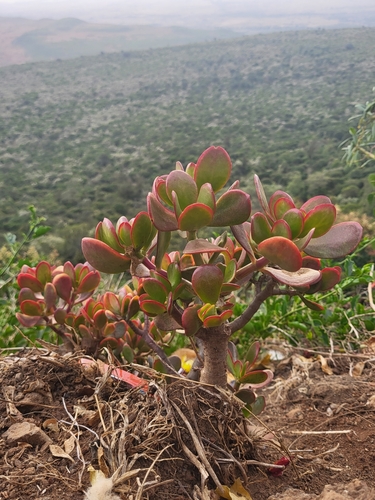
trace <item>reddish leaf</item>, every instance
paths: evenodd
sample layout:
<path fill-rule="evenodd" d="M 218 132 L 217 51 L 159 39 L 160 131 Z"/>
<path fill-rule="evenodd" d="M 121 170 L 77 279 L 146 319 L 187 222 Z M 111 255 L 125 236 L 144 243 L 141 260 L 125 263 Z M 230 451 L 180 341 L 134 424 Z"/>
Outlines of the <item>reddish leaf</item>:
<path fill-rule="evenodd" d="M 199 297 L 204 303 L 215 304 L 219 298 L 224 276 L 221 270 L 216 265 L 202 265 L 195 270 L 192 276 L 192 286 Z"/>
<path fill-rule="evenodd" d="M 300 270 L 302 263 L 302 256 L 296 244 L 286 238 L 278 236 L 275 236 L 261 242 L 258 246 L 259 253 L 265 257 L 271 262 L 279 266 L 286 271 L 294 272 Z"/>
<path fill-rule="evenodd" d="M 210 183 L 206 183 L 201 186 L 196 202 L 206 205 L 212 209 L 214 211 L 215 211 L 216 205 L 216 201 L 214 193 L 212 187 Z"/>
<path fill-rule="evenodd" d="M 78 294 L 91 292 L 95 290 L 99 285 L 101 280 L 99 272 L 95 271 L 92 271 L 87 274 L 80 282 L 78 287 L 76 291 Z"/>
<path fill-rule="evenodd" d="M 304 226 L 301 232 L 300 236 L 302 237 L 306 236 L 311 229 L 315 228 L 313 236 L 314 239 L 323 235 L 331 228 L 335 220 L 336 216 L 336 210 L 333 204 L 320 204 L 311 210 L 307 213 L 304 219 Z"/>
<path fill-rule="evenodd" d="M 236 189 L 230 189 L 218 199 L 214 216 L 210 226 L 215 227 L 239 225 L 244 222 L 250 217 L 251 211 L 251 205 L 250 196 L 242 190 Z"/>
<path fill-rule="evenodd" d="M 170 231 L 177 230 L 178 228 L 177 220 L 174 213 L 170 210 L 163 206 L 153 193 L 149 193 L 147 199 L 147 205 L 149 214 L 156 228 L 161 231 Z"/>
<path fill-rule="evenodd" d="M 305 253 L 311 256 L 319 258 L 339 258 L 349 254 L 357 247 L 362 238 L 363 228 L 358 222 L 351 221 L 336 224 L 324 235 L 316 239 L 312 239 L 305 249 Z"/>
<path fill-rule="evenodd" d="M 281 236 L 288 239 L 292 239 L 292 233 L 290 228 L 288 224 L 285 220 L 281 219 L 279 219 L 273 224 L 272 229 L 271 231 L 273 236 Z"/>
<path fill-rule="evenodd" d="M 43 291 L 44 287 L 40 281 L 35 277 L 28 273 L 20 273 L 17 278 L 17 282 L 20 288 L 28 288 L 34 292 L 39 293 Z"/>
<path fill-rule="evenodd" d="M 43 308 L 41 304 L 39 302 L 30 300 L 24 300 L 20 305 L 21 312 L 26 315 L 31 316 L 37 316 L 39 317 L 43 315 Z"/>
<path fill-rule="evenodd" d="M 273 216 L 271 214 L 266 196 L 261 182 L 258 176 L 255 173 L 254 178 L 254 182 L 258 199 L 263 210 L 266 215 L 273 221 L 275 220 Z"/>
<path fill-rule="evenodd" d="M 203 323 L 204 328 L 208 328 L 215 327 L 219 326 L 224 323 L 232 316 L 233 312 L 232 310 L 227 310 L 218 315 L 207 316 L 204 320 Z"/>
<path fill-rule="evenodd" d="M 283 218 L 286 212 L 292 209 L 296 209 L 292 198 L 284 193 L 283 197 L 282 195 L 274 204 L 272 209 L 271 207 L 271 212 L 273 213 L 276 219 L 279 219 Z M 270 202 L 271 205 L 272 200 L 272 196 Z"/>
<path fill-rule="evenodd" d="M 184 254 L 189 254 L 210 253 L 219 253 L 225 251 L 225 249 L 207 240 L 197 238 L 199 239 L 190 240 L 186 245 L 183 251 Z"/>
<path fill-rule="evenodd" d="M 195 334 L 199 329 L 202 325 L 202 321 L 198 318 L 198 311 L 201 305 L 195 305 L 185 309 L 182 315 L 182 327 L 184 328 L 186 336 L 191 336 Z"/>
<path fill-rule="evenodd" d="M 57 295 L 55 287 L 52 283 L 46 283 L 44 290 L 44 299 L 47 312 L 48 311 L 50 311 L 53 306 L 55 306 L 57 299 Z"/>
<path fill-rule="evenodd" d="M 50 282 L 52 278 L 51 267 L 47 262 L 43 261 L 39 262 L 37 266 L 36 265 L 35 275 L 38 280 L 44 285 L 48 282 Z"/>
<path fill-rule="evenodd" d="M 331 289 L 335 286 L 340 282 L 341 274 L 341 268 L 337 266 L 333 267 L 328 267 L 321 270 L 322 274 L 321 281 L 318 283 L 320 284 L 319 291 L 326 291 Z"/>
<path fill-rule="evenodd" d="M 119 252 L 123 252 L 123 247 L 121 246 L 119 241 L 114 227 L 112 223 L 109 219 L 105 218 L 97 225 L 95 234 L 95 238 L 105 243 L 115 250 Z"/>
<path fill-rule="evenodd" d="M 301 207 L 300 209 L 306 214 L 317 206 L 323 204 L 332 204 L 331 199 L 326 196 L 322 195 L 318 195 L 318 196 L 313 197 L 305 202 Z"/>
<path fill-rule="evenodd" d="M 64 301 L 69 302 L 71 297 L 72 291 L 72 281 L 70 277 L 64 273 L 61 273 L 53 278 L 53 284 L 55 287 L 58 296 L 64 300 Z"/>
<path fill-rule="evenodd" d="M 289 272 L 284 270 L 271 268 L 269 267 L 263 267 L 262 272 L 269 274 L 278 281 L 287 285 L 294 287 L 301 287 L 309 285 L 315 283 L 319 280 L 321 276 L 321 272 L 313 269 L 302 268 L 295 272 Z"/>
<path fill-rule="evenodd" d="M 29 316 L 24 314 L 18 313 L 16 313 L 17 320 L 21 323 L 22 326 L 29 328 L 33 327 L 39 324 L 39 325 L 44 323 L 43 319 L 37 316 Z"/>
<path fill-rule="evenodd" d="M 87 261 L 96 269 L 101 272 L 112 274 L 122 273 L 130 268 L 130 259 L 126 256 L 117 252 L 101 241 L 93 238 L 83 238 L 82 243 L 82 251 Z"/>
<path fill-rule="evenodd" d="M 210 224 L 212 220 L 213 214 L 212 209 L 205 205 L 197 203 L 189 206 L 183 210 L 178 220 L 178 226 L 180 230 L 185 231 L 194 231 L 206 226 Z"/>

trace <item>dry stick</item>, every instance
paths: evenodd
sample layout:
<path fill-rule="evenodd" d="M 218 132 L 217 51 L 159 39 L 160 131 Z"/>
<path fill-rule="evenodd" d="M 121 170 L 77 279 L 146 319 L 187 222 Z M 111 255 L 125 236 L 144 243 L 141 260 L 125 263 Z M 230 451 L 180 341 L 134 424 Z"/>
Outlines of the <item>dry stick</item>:
<path fill-rule="evenodd" d="M 310 435 L 330 434 L 347 434 L 353 432 L 352 430 L 348 430 L 334 431 L 335 430 L 327 431 L 301 431 L 295 430 L 297 431 L 290 431 L 290 434 Z"/>
<path fill-rule="evenodd" d="M 201 444 L 200 445 L 199 439 L 195 433 L 190 423 L 187 419 L 182 411 L 172 400 L 171 403 L 180 416 L 180 417 L 184 422 L 191 435 L 193 442 L 199 457 L 203 463 L 208 472 L 218 488 L 220 494 L 223 492 L 223 488 L 220 482 L 210 464 L 207 459 L 206 455 Z"/>
<path fill-rule="evenodd" d="M 141 495 L 142 495 L 147 478 L 153 467 L 159 458 L 165 450 L 172 446 L 172 444 L 165 446 L 158 454 L 151 464 L 147 471 L 140 487 L 137 492 L 137 494 L 135 500 L 141 500 Z"/>

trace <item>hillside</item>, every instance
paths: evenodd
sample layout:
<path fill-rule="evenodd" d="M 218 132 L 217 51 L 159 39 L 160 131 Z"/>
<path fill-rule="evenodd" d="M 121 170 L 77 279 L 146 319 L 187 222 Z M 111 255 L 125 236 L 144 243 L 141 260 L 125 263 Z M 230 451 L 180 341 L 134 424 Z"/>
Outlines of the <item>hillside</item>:
<path fill-rule="evenodd" d="M 355 113 L 354 105 L 372 98 L 371 90 L 374 85 L 375 61 L 372 49 L 375 43 L 375 29 L 347 29 L 349 30 L 290 32 L 253 36 L 240 39 L 130 53 L 126 52 L 61 61 L 0 68 L 0 231 L 16 231 L 24 221 L 26 207 L 32 202 L 54 227 L 54 234 L 72 241 L 77 240 L 105 216 L 115 219 L 121 215 L 131 216 L 141 207 L 155 175 L 165 173 L 176 160 L 184 162 L 195 161 L 200 153 L 211 144 L 221 145 L 227 149 L 234 163 L 234 175 L 242 177 L 242 188 L 252 187 L 252 175 L 257 172 L 266 186 L 287 188 L 293 196 L 303 199 L 322 192 L 328 194 L 345 210 L 366 207 L 367 170 L 347 171 L 338 144 L 348 136 L 348 117 Z M 72 250 L 64 246 L 63 253 L 69 257 Z"/>
<path fill-rule="evenodd" d="M 0 66 L 40 61 L 52 61 L 58 59 L 67 59 L 82 56 L 98 55 L 102 52 L 112 52 L 150 49 L 194 43 L 222 38 L 232 38 L 240 36 L 230 29 L 192 29 L 170 26 L 170 27 L 143 25 L 94 24 L 85 22 L 79 19 L 71 18 L 56 20 L 48 19 L 34 20 L 19 18 L 10 18 L 0 17 Z"/>

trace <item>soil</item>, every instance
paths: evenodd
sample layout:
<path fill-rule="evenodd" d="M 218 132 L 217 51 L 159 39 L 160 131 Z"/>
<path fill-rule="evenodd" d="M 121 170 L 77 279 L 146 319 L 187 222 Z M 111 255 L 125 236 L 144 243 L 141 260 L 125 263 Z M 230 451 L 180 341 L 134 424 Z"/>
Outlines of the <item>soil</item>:
<path fill-rule="evenodd" d="M 89 500 L 157 500 L 214 499 L 218 482 L 229 487 L 239 478 L 248 495 L 226 491 L 226 498 L 261 500 L 375 500 L 375 476 L 372 469 L 375 459 L 375 399 L 374 356 L 325 355 L 304 357 L 294 352 L 275 366 L 275 380 L 263 392 L 268 403 L 260 418 L 243 421 L 238 401 L 224 391 L 183 381 L 167 385 L 162 381 L 150 382 L 148 391 L 132 388 L 114 378 L 100 373 L 96 365 L 84 369 L 77 356 L 63 356 L 43 351 L 28 350 L 0 360 L 0 499 Z M 292 462 L 284 469 L 270 470 L 270 465 L 287 456 Z M 113 496 L 105 492 L 113 487 Z"/>

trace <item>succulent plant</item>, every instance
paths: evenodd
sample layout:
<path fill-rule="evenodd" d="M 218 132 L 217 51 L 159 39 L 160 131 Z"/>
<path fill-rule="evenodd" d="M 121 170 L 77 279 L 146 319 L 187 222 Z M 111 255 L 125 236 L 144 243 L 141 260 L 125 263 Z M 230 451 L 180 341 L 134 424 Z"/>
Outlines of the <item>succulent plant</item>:
<path fill-rule="evenodd" d="M 259 349 L 257 343 L 243 363 L 238 360 L 233 351 L 227 357 L 229 337 L 248 322 L 267 298 L 273 295 L 298 295 L 309 308 L 322 309 L 321 305 L 304 296 L 330 289 L 339 282 L 341 270 L 338 266 L 322 268 L 321 258 L 340 258 L 355 249 L 362 237 L 362 227 L 356 222 L 336 223 L 336 209 L 327 196 L 315 196 L 298 207 L 286 192 L 278 190 L 268 200 L 258 176 L 254 180 L 261 211 L 251 214 L 250 196 L 240 189 L 238 180 L 223 192 L 231 173 L 231 160 L 224 148 L 212 146 L 203 152 L 196 163 L 191 163 L 185 168 L 178 162 L 174 170 L 167 175 L 157 177 L 147 198 L 148 212 L 140 211 L 133 220 L 122 217 L 114 224 L 106 218 L 98 224 L 94 238 L 83 238 L 82 244 L 83 253 L 89 264 L 75 266 L 66 264 L 62 270 L 50 269 L 44 262 L 36 270 L 28 270 L 20 275 L 21 324 L 35 324 L 52 315 L 57 323 L 61 325 L 63 314 L 68 316 L 73 302 L 87 300 L 98 283 L 98 271 L 112 274 L 130 272 L 133 284 L 122 289 L 118 294 L 107 292 L 95 304 L 91 298 L 81 309 L 82 322 L 77 326 L 83 338 L 92 330 L 100 348 L 107 339 L 115 339 L 118 351 L 124 350 L 126 359 L 131 359 L 131 351 L 139 340 L 156 352 L 171 373 L 176 371 L 156 340 L 169 332 L 177 331 L 203 347 L 204 366 L 201 376 L 203 382 L 226 386 L 228 365 L 238 384 L 256 380 L 251 368 Z M 237 290 L 250 285 L 254 286 L 254 298 L 242 315 L 232 319 Z M 177 250 L 170 250 L 172 232 L 185 238 L 185 243 Z M 258 378 L 258 383 L 269 382 L 269 374 L 263 371 Z M 206 238 L 208 227 L 220 232 L 219 236 Z M 246 401 L 255 412 L 256 399 Z"/>

